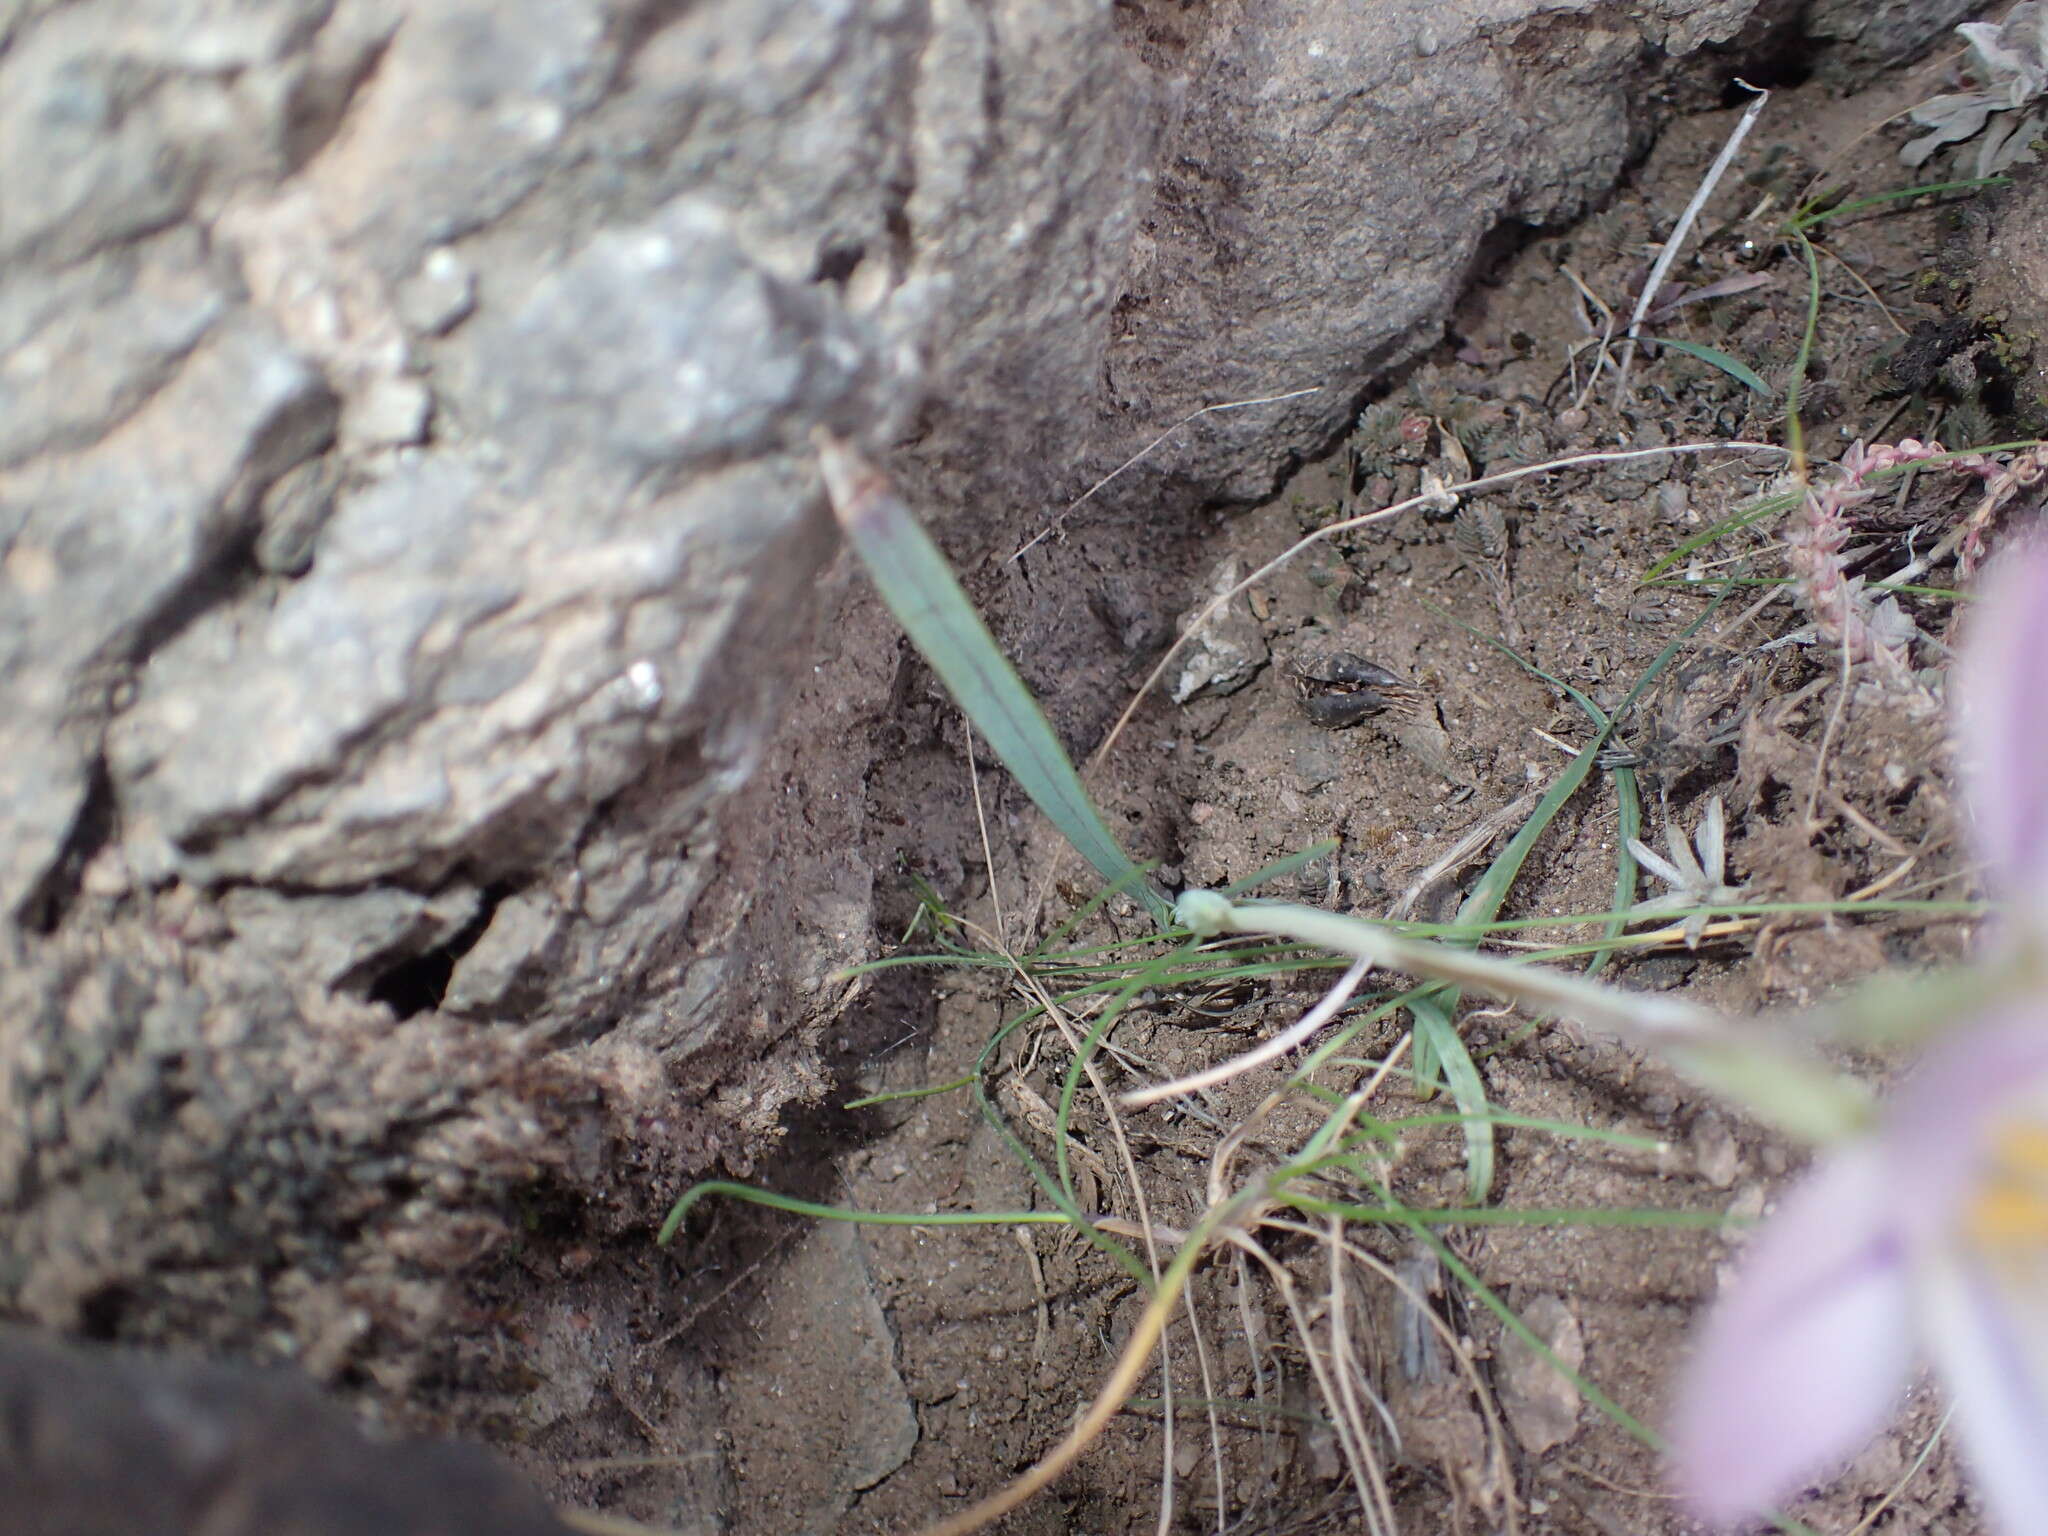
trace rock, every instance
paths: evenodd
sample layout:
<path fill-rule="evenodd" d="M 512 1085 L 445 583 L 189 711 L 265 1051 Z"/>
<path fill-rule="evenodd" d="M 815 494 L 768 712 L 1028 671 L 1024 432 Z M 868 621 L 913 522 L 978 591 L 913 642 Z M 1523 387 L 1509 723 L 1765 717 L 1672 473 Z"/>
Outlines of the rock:
<path fill-rule="evenodd" d="M 1551 1362 L 1513 1331 L 1504 1332 L 1499 1348 L 1497 1385 L 1501 1409 L 1518 1441 L 1528 1455 L 1539 1458 L 1575 1435 L 1580 1407 L 1579 1391 Z M 1563 1366 L 1578 1372 L 1585 1360 L 1580 1324 L 1563 1299 L 1553 1293 L 1541 1293 L 1518 1300 L 1518 1314 Z"/>
<path fill-rule="evenodd" d="M 1242 689 L 1270 659 L 1261 625 L 1250 610 L 1244 594 L 1233 595 L 1219 612 L 1203 621 L 1202 614 L 1212 601 L 1230 594 L 1244 575 L 1243 562 L 1232 556 L 1217 565 L 1203 585 L 1203 598 L 1181 618 L 1177 627 L 1184 633 L 1193 630 L 1192 638 L 1179 657 L 1168 693 L 1177 704 L 1202 696 L 1224 696 Z"/>
<path fill-rule="evenodd" d="M 0 1328 L 0 1408 L 13 1431 L 0 1448 L 0 1481 L 8 1490 L 10 1529 L 67 1536 L 266 1536 L 287 1531 L 297 1536 L 565 1536 L 568 1529 L 511 1469 L 476 1447 L 423 1441 L 372 1443 L 302 1378 L 57 1344 L 17 1327 Z"/>
<path fill-rule="evenodd" d="M 340 478 L 340 459 L 335 455 L 326 455 L 303 462 L 280 477 L 261 500 L 260 527 L 251 552 L 261 570 L 279 576 L 302 576 L 310 569 L 318 535 L 332 509 Z"/>
<path fill-rule="evenodd" d="M 1719 1188 L 1731 1188 L 1740 1169 L 1740 1149 L 1725 1115 L 1708 1107 L 1693 1117 L 1690 1136 L 1695 1165 L 1701 1177 Z"/>
<path fill-rule="evenodd" d="M 754 1504 L 779 1513 L 781 1526 L 793 1532 L 829 1533 L 860 1492 L 874 1486 L 908 1459 L 920 1436 L 917 1414 L 895 1364 L 896 1342 L 874 1292 L 861 1235 L 851 1223 L 820 1223 L 766 1288 L 754 1318 L 754 1346 L 723 1372 L 729 1403 L 728 1419 L 755 1482 Z"/>
<path fill-rule="evenodd" d="M 332 439 L 336 403 L 319 378 L 256 316 L 224 320 L 144 406 L 85 453 L 41 457 L 0 473 L 0 581 L 0 691 L 6 698 L 7 750 L 0 757 L 0 910 L 19 913 L 52 875 L 84 805 L 117 681 L 128 675 L 132 660 L 208 599 L 208 587 L 253 528 L 257 501 L 267 486 Z"/>
<path fill-rule="evenodd" d="M 1368 380 L 1430 346 L 1489 237 L 1566 218 L 1603 196 L 1669 101 L 1710 100 L 1753 36 L 1790 24 L 1784 0 L 1664 0 L 1630 15 L 1519 0 L 1200 7 L 1093 0 L 713 0 L 678 8 L 605 0 L 55 1 L 0 11 L 0 771 L 0 1094 L 0 1303 L 62 1327 L 106 1312 L 122 1334 L 300 1355 L 394 1395 L 451 1336 L 448 1284 L 506 1240 L 506 1212 L 543 1171 L 606 1232 L 641 1231 L 688 1177 L 773 1147 L 785 1105 L 823 1090 L 811 1027 L 844 997 L 836 972 L 870 942 L 877 845 L 867 776 L 898 693 L 898 632 L 842 571 L 807 446 L 820 424 L 874 444 L 958 555 L 1005 547 L 1172 428 L 1076 517 L 1161 520 L 1267 489 L 1283 466 L 1342 427 Z M 1016 592 L 1070 557 L 1053 539 L 1013 567 Z M 1183 698 L 1259 661 L 1248 632 Z M 1078 742 L 1102 687 L 1048 706 Z M 1183 421 L 1200 407 L 1314 386 L 1314 393 Z"/>
<path fill-rule="evenodd" d="M 1926 49 L 1930 41 L 1980 13 L 1981 7 L 1965 0 L 1830 0 L 1819 0 L 1808 9 L 1803 24 L 1813 38 L 1826 40 L 1840 67 L 1860 68 L 1883 67 L 1905 61 Z"/>
<path fill-rule="evenodd" d="M 411 445 L 424 439 L 432 404 L 430 392 L 422 381 L 412 378 L 392 377 L 376 379 L 355 398 L 343 432 L 355 447 L 367 448 Z"/>
<path fill-rule="evenodd" d="M 2013 386 L 2029 411 L 2038 412 L 2048 397 L 2048 350 L 2038 339 L 2048 332 L 2048 188 L 2030 179 L 1995 195 L 1988 205 L 1972 207 L 1962 221 L 1963 230 L 1953 243 L 1954 265 L 1965 270 L 1964 277 L 1944 272 L 1931 281 L 1930 296 L 1943 299 L 1947 316 L 1942 322 L 1924 321 L 1919 329 L 1921 343 L 1931 345 L 1929 355 L 1915 372 L 1931 377 L 1944 362 L 1953 371 L 1958 360 L 1984 350 L 1993 366 L 2014 372 Z M 1988 320 L 1992 334 L 1987 338 L 1979 328 Z"/>
<path fill-rule="evenodd" d="M 335 896 L 288 896 L 255 887 L 231 888 L 221 895 L 220 908 L 235 939 L 272 952 L 280 969 L 300 970 L 333 988 L 364 990 L 399 961 L 430 952 L 459 934 L 478 914 L 482 894 L 470 887 L 450 886 L 430 897 L 388 887 Z"/>
<path fill-rule="evenodd" d="M 399 286 L 395 299 L 400 319 L 412 330 L 430 336 L 440 336 L 471 314 L 475 303 L 475 276 L 452 247 L 440 247 L 429 252 L 419 271 Z"/>

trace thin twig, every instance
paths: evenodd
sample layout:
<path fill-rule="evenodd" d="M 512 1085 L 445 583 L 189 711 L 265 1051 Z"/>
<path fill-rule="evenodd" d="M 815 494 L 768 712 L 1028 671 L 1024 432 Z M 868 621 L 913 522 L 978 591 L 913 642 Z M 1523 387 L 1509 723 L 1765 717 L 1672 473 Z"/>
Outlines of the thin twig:
<path fill-rule="evenodd" d="M 1284 1055 L 1314 1035 L 1341 1011 L 1372 968 L 1369 960 L 1356 960 L 1317 1004 L 1294 1025 L 1244 1053 L 1196 1073 L 1166 1083 L 1124 1093 L 1118 1101 L 1127 1108 L 1141 1108 L 1166 1099 L 1211 1088 L 1234 1079 Z"/>
<path fill-rule="evenodd" d="M 974 736 L 972 724 L 963 713 L 964 744 L 971 789 L 988 880 L 996 934 L 999 941 L 1006 946 L 1008 941 L 1007 928 L 992 851 L 992 847 L 974 752 Z"/>
<path fill-rule="evenodd" d="M 1323 386 L 1312 386 L 1270 396 L 1213 404 L 1199 408 L 1172 425 L 1074 499 L 1045 528 L 1010 555 L 1004 563 L 1013 563 L 1046 539 L 1060 534 L 1069 516 L 1119 476 L 1137 464 L 1186 426 L 1204 415 L 1282 402 L 1320 392 Z"/>
<path fill-rule="evenodd" d="M 1641 292 L 1627 328 L 1616 390 L 1616 400 L 1625 398 L 1629 371 L 1639 328 L 1698 215 L 1732 161 L 1771 94 L 1737 78 L 1734 83 L 1756 93 L 1756 99 L 1746 109 L 1662 247 Z"/>
<path fill-rule="evenodd" d="M 1884 316 L 1886 320 L 1900 336 L 1907 337 L 1911 334 L 1901 323 L 1868 281 L 1839 253 L 1813 240 L 1814 248 L 1837 263 L 1852 278 Z"/>

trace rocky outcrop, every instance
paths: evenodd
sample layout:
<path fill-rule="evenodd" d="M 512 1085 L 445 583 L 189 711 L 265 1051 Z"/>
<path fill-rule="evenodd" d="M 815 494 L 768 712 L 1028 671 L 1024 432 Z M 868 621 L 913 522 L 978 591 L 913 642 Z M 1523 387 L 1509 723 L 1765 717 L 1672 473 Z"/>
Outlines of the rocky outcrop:
<path fill-rule="evenodd" d="M 1745 0 L 1666 0 L 1625 12 L 1583 0 L 1296 0 L 1187 7 L 1170 0 L 455 0 L 31 1 L 0 17 L 0 908 L 10 929 L 0 1022 L 0 1295 L 43 1322 L 365 1362 L 391 1385 L 438 1315 L 435 1284 L 501 1241 L 513 1188 L 553 1178 L 629 1226 L 716 1157 L 743 1164 L 819 1079 L 798 1026 L 828 1010 L 869 928 L 863 778 L 898 667 L 894 637 L 840 578 L 805 443 L 817 424 L 887 447 L 904 482 L 970 553 L 1043 527 L 1063 500 L 1203 405 L 1314 388 L 1288 401 L 1201 417 L 1097 502 L 1173 518 L 1204 499 L 1248 496 L 1345 422 L 1365 381 L 1425 346 L 1496 232 L 1573 216 L 1608 187 L 1672 102 L 1719 85 L 1715 50 L 1788 21 Z"/>

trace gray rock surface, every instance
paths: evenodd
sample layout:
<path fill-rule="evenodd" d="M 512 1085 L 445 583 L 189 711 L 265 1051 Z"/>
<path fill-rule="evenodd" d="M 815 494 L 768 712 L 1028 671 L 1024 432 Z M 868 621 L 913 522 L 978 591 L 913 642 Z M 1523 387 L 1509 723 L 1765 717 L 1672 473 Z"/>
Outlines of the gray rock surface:
<path fill-rule="evenodd" d="M 898 672 L 896 637 L 840 571 L 805 444 L 819 423 L 877 444 L 962 551 L 1002 547 L 1198 406 L 1317 385 L 1318 393 L 1194 422 L 1079 515 L 1177 517 L 1203 498 L 1248 496 L 1345 423 L 1365 382 L 1431 343 L 1489 237 L 1575 214 L 1607 189 L 1669 101 L 1707 98 L 1788 4 L 1660 0 L 1629 19 L 1590 0 L 1298 0 L 1189 7 L 1163 0 L 711 0 L 681 8 L 628 0 L 39 0 L 0 8 L 0 906 L 8 933 L 0 1027 L 0 1300 L 53 1325 L 108 1314 L 121 1328 L 361 1366 L 393 1392 L 440 1319 L 441 1284 L 501 1241 L 512 1188 L 550 1178 L 635 1229 L 694 1171 L 747 1163 L 822 1080 L 804 1025 L 830 1010 L 871 926 L 866 776 Z"/>
<path fill-rule="evenodd" d="M 8 1529 L 25 1536 L 568 1536 L 568 1529 L 512 1470 L 476 1447 L 426 1441 L 374 1444 L 302 1377 L 97 1349 L 59 1347 L 16 1327 L 0 1328 L 0 1407 L 11 1430 L 0 1448 L 0 1482 L 8 1491 Z"/>

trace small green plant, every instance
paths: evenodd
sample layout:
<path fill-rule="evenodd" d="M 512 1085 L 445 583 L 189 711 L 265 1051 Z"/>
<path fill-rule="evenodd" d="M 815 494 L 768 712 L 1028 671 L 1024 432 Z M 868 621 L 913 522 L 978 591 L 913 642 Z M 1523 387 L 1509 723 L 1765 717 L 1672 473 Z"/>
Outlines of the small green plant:
<path fill-rule="evenodd" d="M 1021 955 L 954 914 L 928 887 L 910 931 L 932 947 L 872 964 L 1000 968 L 1014 977 L 1028 1004 L 1002 1024 L 965 1077 L 856 1100 L 868 1104 L 968 1091 L 1044 1197 L 1044 1210 L 874 1213 L 824 1206 L 725 1181 L 695 1186 L 670 1211 L 659 1240 L 672 1241 L 698 1201 L 718 1194 L 813 1218 L 927 1226 L 1060 1225 L 1072 1228 L 1142 1287 L 1150 1300 L 1110 1376 L 1069 1436 L 1021 1480 L 935 1529 L 956 1536 L 998 1516 L 1049 1483 L 1131 1397 L 1202 1259 L 1223 1252 L 1264 1272 L 1292 1318 L 1373 1531 L 1392 1530 L 1392 1511 L 1375 1447 L 1375 1413 L 1350 1380 L 1341 1298 L 1333 1288 L 1320 1310 L 1303 1304 L 1295 1276 L 1268 1245 L 1280 1233 L 1311 1237 L 1326 1254 L 1330 1287 L 1355 1264 L 1399 1290 L 1405 1282 L 1352 1234 L 1360 1226 L 1405 1231 L 1508 1328 L 1542 1351 L 1539 1341 L 1439 1236 L 1446 1227 L 1493 1225 L 1717 1226 L 1721 1210 L 1501 1209 L 1490 1205 L 1495 1131 L 1506 1124 L 1574 1141 L 1617 1134 L 1511 1115 L 1488 1102 L 1483 1077 L 1456 1024 L 1461 995 L 1483 993 L 1538 1015 L 1554 1013 L 1660 1053 L 1707 1088 L 1816 1141 L 1855 1138 L 1873 1122 L 1869 1095 L 1802 1053 L 1780 1020 L 1745 1026 L 1663 996 L 1619 989 L 1594 978 L 1620 948 L 1668 936 L 1627 934 L 1627 925 L 1647 915 L 1682 915 L 1694 939 L 1704 918 L 1845 907 L 1843 903 L 1740 903 L 1721 877 L 1717 835 L 1696 837 L 1698 880 L 1681 868 L 1684 902 L 1635 900 L 1642 812 L 1631 766 L 1603 761 L 1616 728 L 1693 631 L 1674 638 L 1613 712 L 1515 656 L 1585 711 L 1594 735 L 1551 784 L 1448 924 L 1381 924 L 1305 906 L 1247 899 L 1244 888 L 1330 850 L 1312 847 L 1226 892 L 1191 891 L 1169 903 L 1114 841 L 1042 715 L 933 549 L 885 484 L 839 443 L 824 444 L 828 481 L 851 541 L 956 699 L 1045 811 L 1109 882 L 1091 908 L 1121 890 L 1137 895 L 1160 920 L 1156 935 L 1078 943 L 1082 913 Z M 1218 1137 L 1195 1220 L 1177 1231 L 1148 1215 L 1141 1181 L 1118 1115 L 1175 1094 L 1176 1084 L 1114 1095 L 1098 1069 L 1131 1005 L 1141 997 L 1182 997 L 1344 970 L 1291 1048 L 1304 1052 L 1285 1084 Z M 1503 905 L 1530 852 L 1563 806 L 1605 765 L 1617 792 L 1622 830 L 1612 911 L 1502 920 Z M 1048 1024 L 1067 1052 L 1055 1104 L 1043 1101 L 1049 1162 L 1005 1112 L 995 1080 L 1016 1063 L 1007 1048 Z M 1403 1198 L 1390 1171 L 1403 1135 L 1454 1126 L 1466 1143 L 1467 1203 L 1437 1207 Z M 1110 1214 L 1077 1171 L 1076 1111 L 1091 1092 L 1114 1136 L 1136 1215 Z M 1375 1095 L 1393 1081 L 1448 1088 L 1455 1113 L 1380 1113 Z M 1582 943 L 1554 943 L 1515 959 L 1482 946 L 1517 929 L 1571 924 L 1594 930 Z M 1313 1128 L 1279 1152 L 1278 1109 L 1305 1098 L 1320 1110 Z M 1584 1397 L 1647 1445 L 1657 1437 L 1593 1385 L 1573 1375 Z M 1412 1026 L 1374 1056 L 1350 1053 L 1405 1014 Z M 1859 1027 L 1875 1030 L 1881 1002 L 1871 998 L 1840 1010 Z M 1959 904 L 1870 902 L 1864 909 L 1958 909 Z M 1475 1400 L 1491 1415 L 1483 1382 L 1473 1377 Z M 1142 1077 L 1145 1066 L 1123 1053 L 1123 1071 Z M 1360 994 L 1368 968 L 1382 984 Z"/>

